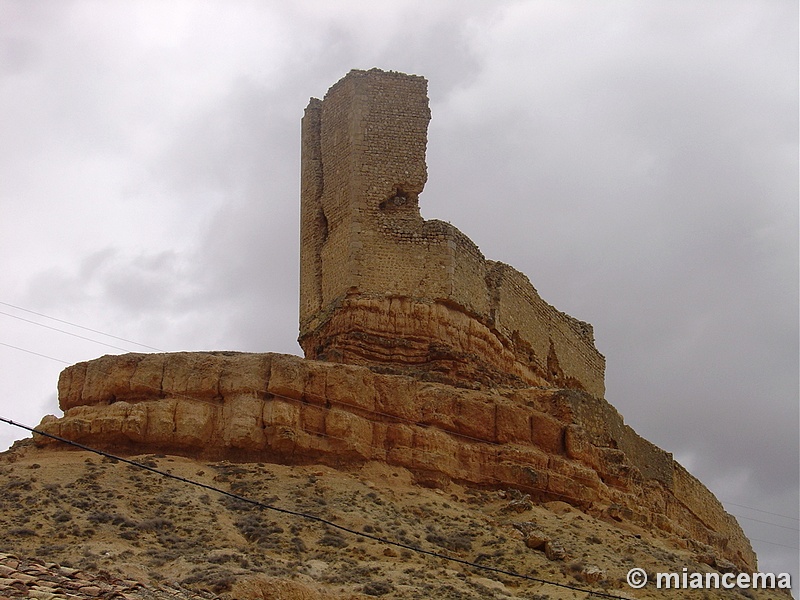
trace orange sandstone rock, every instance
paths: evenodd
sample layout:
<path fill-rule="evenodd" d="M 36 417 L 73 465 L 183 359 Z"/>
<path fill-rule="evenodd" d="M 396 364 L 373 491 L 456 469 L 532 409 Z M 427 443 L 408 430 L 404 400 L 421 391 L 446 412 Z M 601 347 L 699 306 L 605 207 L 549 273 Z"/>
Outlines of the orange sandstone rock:
<path fill-rule="evenodd" d="M 606 401 L 575 390 L 502 388 L 480 391 L 376 372 L 365 367 L 332 364 L 276 354 L 208 353 L 110 355 L 64 369 L 59 381 L 59 399 L 64 417 L 44 417 L 39 430 L 120 453 L 166 451 L 200 457 L 340 465 L 377 460 L 411 469 L 423 484 L 440 485 L 449 480 L 483 486 L 518 489 L 536 500 L 560 500 L 593 513 L 630 521 L 666 533 L 674 533 L 712 547 L 717 554 L 742 568 L 755 566 L 752 549 L 737 523 L 706 488 L 670 457 L 637 436 Z M 45 436 L 35 436 L 38 445 L 57 443 Z"/>

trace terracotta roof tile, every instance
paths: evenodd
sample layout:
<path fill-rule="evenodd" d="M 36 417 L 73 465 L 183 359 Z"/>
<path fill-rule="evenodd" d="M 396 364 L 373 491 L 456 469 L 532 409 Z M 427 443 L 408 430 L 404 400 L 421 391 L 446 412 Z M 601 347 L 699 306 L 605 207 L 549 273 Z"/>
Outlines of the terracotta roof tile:
<path fill-rule="evenodd" d="M 0 600 L 15 600 L 19 598 L 26 598 L 38 600 L 96 600 L 100 598 L 107 600 L 168 600 L 178 597 L 190 599 L 202 598 L 184 589 L 174 589 L 167 587 L 155 589 L 134 580 L 125 580 L 112 577 L 105 573 L 97 574 L 32 559 L 26 559 L 5 553 L 0 553 Z"/>

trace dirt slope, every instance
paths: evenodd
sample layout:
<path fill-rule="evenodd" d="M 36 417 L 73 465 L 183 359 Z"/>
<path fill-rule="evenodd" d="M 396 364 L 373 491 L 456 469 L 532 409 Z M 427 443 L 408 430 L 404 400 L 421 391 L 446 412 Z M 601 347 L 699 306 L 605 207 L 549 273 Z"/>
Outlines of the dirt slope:
<path fill-rule="evenodd" d="M 199 597 L 248 598 L 487 598 L 584 599 L 587 593 L 486 571 L 337 530 L 320 522 L 258 508 L 229 497 L 86 452 L 18 445 L 0 456 L 0 552 L 36 558 L 69 567 L 157 586 L 170 585 L 191 590 Z M 203 463 L 177 456 L 149 455 L 131 458 L 153 467 L 277 507 L 314 515 L 356 531 L 468 561 L 584 589 L 591 589 L 626 598 L 789 598 L 782 592 L 631 589 L 625 582 L 626 572 L 635 566 L 651 571 L 712 571 L 696 549 L 674 547 L 630 525 L 597 520 L 559 501 L 535 507 L 517 494 L 459 487 L 431 489 L 414 485 L 409 472 L 377 463 L 342 471 L 326 466 L 293 467 L 260 463 Z M 537 539 L 548 542 L 535 550 Z"/>

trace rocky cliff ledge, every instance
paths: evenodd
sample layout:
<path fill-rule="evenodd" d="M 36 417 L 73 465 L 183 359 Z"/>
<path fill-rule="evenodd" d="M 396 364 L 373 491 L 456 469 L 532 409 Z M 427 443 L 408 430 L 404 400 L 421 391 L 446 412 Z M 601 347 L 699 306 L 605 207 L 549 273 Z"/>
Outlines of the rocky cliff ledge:
<path fill-rule="evenodd" d="M 727 560 L 744 570 L 755 570 L 755 556 L 741 528 L 711 493 L 666 453 L 637 435 L 609 403 L 581 391 L 550 388 L 500 388 L 489 391 L 468 390 L 401 375 L 379 374 L 365 367 L 312 361 L 288 355 L 215 352 L 106 356 L 64 369 L 57 384 L 63 417 L 45 416 L 39 430 L 120 453 L 171 452 L 199 457 L 301 463 L 323 463 L 340 467 L 376 460 L 410 469 L 424 485 L 444 485 L 451 480 L 475 486 L 516 488 L 539 500 L 562 500 L 598 517 L 635 523 L 661 533 L 678 545 Z M 38 445 L 59 443 L 45 436 L 35 436 Z"/>

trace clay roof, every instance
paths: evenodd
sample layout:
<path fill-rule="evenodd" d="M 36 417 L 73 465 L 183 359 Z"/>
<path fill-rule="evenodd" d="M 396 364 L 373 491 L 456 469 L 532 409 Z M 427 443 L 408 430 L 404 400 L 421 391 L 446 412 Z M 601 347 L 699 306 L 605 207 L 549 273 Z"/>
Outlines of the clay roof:
<path fill-rule="evenodd" d="M 0 553 L 0 600 L 27 598 L 39 600 L 167 600 L 181 599 L 194 600 L 204 597 L 179 587 L 163 587 L 153 588 L 133 580 L 121 580 L 104 573 L 98 574 L 32 559 L 24 559 L 10 554 Z"/>

